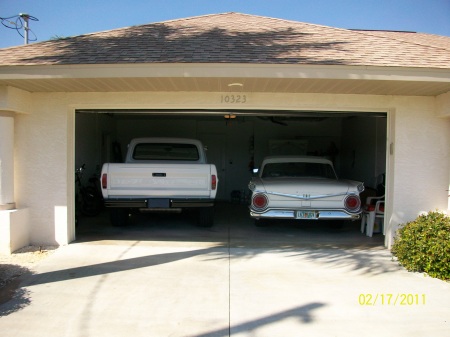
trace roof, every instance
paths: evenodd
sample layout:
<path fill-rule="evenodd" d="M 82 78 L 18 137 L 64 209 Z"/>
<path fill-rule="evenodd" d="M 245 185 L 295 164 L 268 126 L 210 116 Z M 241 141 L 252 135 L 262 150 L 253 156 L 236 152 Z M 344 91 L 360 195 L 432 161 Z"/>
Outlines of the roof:
<path fill-rule="evenodd" d="M 450 69 L 450 37 L 408 32 L 383 32 L 350 30 L 292 21 L 230 12 L 221 14 L 207 15 L 130 27 L 15 47 L 0 49 L 0 66 L 49 65 L 100 64 L 185 63 L 216 63 L 331 65 L 398 67 Z"/>

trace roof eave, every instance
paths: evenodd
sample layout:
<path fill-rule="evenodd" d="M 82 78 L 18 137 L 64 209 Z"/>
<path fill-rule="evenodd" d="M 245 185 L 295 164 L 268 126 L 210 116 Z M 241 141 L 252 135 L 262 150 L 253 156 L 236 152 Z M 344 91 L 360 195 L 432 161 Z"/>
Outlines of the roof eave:
<path fill-rule="evenodd" d="M 450 82 L 450 69 L 412 67 L 403 67 L 359 66 L 335 65 L 256 64 L 228 63 L 141 63 L 139 64 L 87 64 L 65 65 L 34 65 L 0 66 L 0 80 L 66 79 L 113 78 L 230 78 L 237 77 L 241 78 L 308 79 L 374 80 L 380 81 L 401 81 Z"/>

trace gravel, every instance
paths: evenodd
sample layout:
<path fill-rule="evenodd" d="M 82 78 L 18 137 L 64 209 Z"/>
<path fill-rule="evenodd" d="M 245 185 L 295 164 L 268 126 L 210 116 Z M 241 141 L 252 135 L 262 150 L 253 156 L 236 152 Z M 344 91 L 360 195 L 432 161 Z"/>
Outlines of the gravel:
<path fill-rule="evenodd" d="M 12 282 L 24 274 L 28 274 L 33 272 L 33 267 L 37 265 L 41 261 L 53 253 L 58 247 L 54 246 L 27 246 L 9 255 L 0 254 L 0 290 L 9 283 Z"/>

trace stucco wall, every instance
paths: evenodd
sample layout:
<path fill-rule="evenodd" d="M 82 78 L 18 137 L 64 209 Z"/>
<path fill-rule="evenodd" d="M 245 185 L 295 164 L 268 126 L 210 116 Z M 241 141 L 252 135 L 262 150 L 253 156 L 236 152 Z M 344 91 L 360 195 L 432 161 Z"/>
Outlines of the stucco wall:
<path fill-rule="evenodd" d="M 15 115 L 15 189 L 16 203 L 18 208 L 29 208 L 29 214 L 31 234 L 31 243 L 65 244 L 72 239 L 72 235 L 68 232 L 68 208 L 68 161 L 67 157 L 69 136 L 68 138 L 68 109 L 64 95 L 57 95 L 52 98 L 47 95 L 33 94 L 30 112 Z"/>
<path fill-rule="evenodd" d="M 59 93 L 53 94 L 39 93 L 27 95 L 30 100 L 29 112 L 15 115 L 15 189 L 16 203 L 21 207 L 29 207 L 29 212 L 32 242 L 37 243 L 65 244 L 74 239 L 72 220 L 74 161 L 74 112 L 76 108 L 216 108 L 231 107 L 220 103 L 221 93 Z M 389 246 L 395 225 L 414 219 L 420 212 L 436 209 L 448 209 L 447 191 L 449 182 L 450 119 L 437 116 L 435 98 L 350 95 L 290 94 L 263 94 L 249 93 L 246 104 L 232 108 L 317 110 L 332 111 L 379 111 L 388 113 L 388 127 L 387 144 L 392 153 L 388 155 L 388 199 L 390 203 L 385 214 L 392 230 L 388 229 L 386 242 Z"/>
<path fill-rule="evenodd" d="M 362 118 L 360 117 L 347 120 L 343 123 L 343 151 L 341 160 L 343 175 L 348 178 L 364 182 L 366 187 L 377 188 L 377 185 L 382 182 L 381 175 L 386 172 L 386 118 L 382 117 L 370 118 Z"/>
<path fill-rule="evenodd" d="M 104 114 L 77 114 L 76 118 L 75 153 L 75 167 L 79 168 L 84 164 L 86 165 L 83 177 L 83 183 L 87 182 L 89 177 L 96 173 L 99 176 L 103 162 L 111 162 L 112 150 L 110 145 L 111 141 L 116 140 L 116 124 L 111 116 Z"/>
<path fill-rule="evenodd" d="M 432 98 L 427 99 L 421 98 L 396 98 L 395 129 L 395 146 L 394 150 L 395 166 L 394 212 L 392 219 L 394 223 L 409 220 L 418 213 L 438 209 L 445 210 L 448 206 L 448 184 L 450 149 L 450 119 L 437 117 Z"/>

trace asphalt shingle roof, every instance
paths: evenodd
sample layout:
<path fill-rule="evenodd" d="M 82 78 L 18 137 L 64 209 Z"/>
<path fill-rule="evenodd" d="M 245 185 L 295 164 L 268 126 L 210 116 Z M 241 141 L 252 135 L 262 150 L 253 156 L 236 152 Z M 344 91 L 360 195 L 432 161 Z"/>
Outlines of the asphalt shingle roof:
<path fill-rule="evenodd" d="M 136 26 L 16 47 L 0 49 L 0 66 L 27 65 L 113 64 L 142 63 L 237 63 L 375 66 L 450 69 L 450 37 L 419 33 L 349 30 L 293 21 L 236 13 L 222 13 Z"/>

